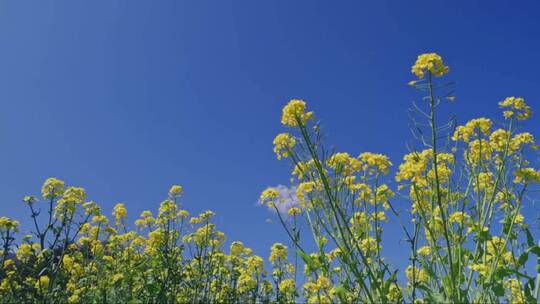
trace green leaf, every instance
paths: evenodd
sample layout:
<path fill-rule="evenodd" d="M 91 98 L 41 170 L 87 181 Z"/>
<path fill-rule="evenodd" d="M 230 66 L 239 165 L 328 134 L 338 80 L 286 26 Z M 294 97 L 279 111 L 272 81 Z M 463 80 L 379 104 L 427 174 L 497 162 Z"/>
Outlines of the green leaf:
<path fill-rule="evenodd" d="M 514 269 L 505 268 L 501 268 L 495 272 L 495 274 L 498 278 L 502 280 L 505 276 L 506 277 L 513 275 L 513 274 L 519 277 L 524 278 L 529 280 L 533 279 L 533 278 L 529 276 Z"/>
<path fill-rule="evenodd" d="M 386 281 L 383 288 L 384 291 L 388 292 L 391 285 L 391 284 L 395 283 L 398 271 L 396 270 L 395 270 Z"/>
<path fill-rule="evenodd" d="M 525 252 L 521 254 L 518 260 L 517 265 L 519 267 L 524 266 L 527 261 L 529 256 L 528 251 L 525 251 Z"/>
<path fill-rule="evenodd" d="M 449 301 L 444 297 L 444 295 L 438 292 L 434 292 L 432 290 L 429 295 L 431 302 L 436 303 L 444 303 Z"/>
<path fill-rule="evenodd" d="M 534 239 L 529 229 L 527 228 L 525 228 L 526 235 L 527 241 L 528 246 L 531 247 L 535 246 L 535 244 Z"/>
<path fill-rule="evenodd" d="M 428 264 L 430 263 L 422 263 L 423 266 L 426 271 L 431 278 L 436 278 L 436 275 L 431 266 L 431 265 Z"/>
<path fill-rule="evenodd" d="M 342 303 L 348 302 L 347 301 L 346 293 L 347 291 L 343 284 L 341 284 L 335 289 L 336 293 L 336 294 Z"/>
<path fill-rule="evenodd" d="M 304 262 L 310 269 L 314 269 L 315 264 L 312 258 L 304 252 L 300 250 L 297 250 L 297 252 L 300 256 Z"/>
<path fill-rule="evenodd" d="M 532 246 L 525 251 L 528 252 L 532 253 L 538 257 L 540 257 L 540 247 L 536 245 Z"/>

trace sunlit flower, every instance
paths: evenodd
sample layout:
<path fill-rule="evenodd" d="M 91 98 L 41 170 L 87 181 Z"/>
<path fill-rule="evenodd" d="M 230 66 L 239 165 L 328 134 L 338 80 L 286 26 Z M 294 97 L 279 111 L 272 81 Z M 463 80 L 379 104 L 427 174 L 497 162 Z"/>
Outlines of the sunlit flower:
<path fill-rule="evenodd" d="M 434 53 L 425 53 L 427 54 L 422 54 L 418 56 L 416 63 L 411 67 L 411 72 L 419 78 L 424 78 L 426 72 L 430 72 L 432 74 L 436 76 L 441 76 L 446 73 L 448 73 L 449 67 L 444 65 L 442 58 L 438 54 Z"/>
<path fill-rule="evenodd" d="M 43 185 L 41 191 L 43 198 L 48 199 L 52 198 L 57 197 L 63 194 L 65 185 L 64 182 L 58 179 L 51 177 L 46 180 Z"/>
<path fill-rule="evenodd" d="M 296 99 L 292 99 L 283 109 L 281 121 L 282 124 L 293 127 L 298 126 L 298 122 L 305 124 L 307 120 L 312 119 L 313 117 L 313 112 L 305 112 L 306 104 L 303 100 Z"/>
<path fill-rule="evenodd" d="M 274 147 L 273 151 L 274 151 L 276 155 L 279 160 L 283 158 L 289 157 L 290 154 L 293 147 L 295 146 L 296 142 L 295 138 L 293 137 L 288 133 L 281 133 L 277 135 L 273 141 Z"/>

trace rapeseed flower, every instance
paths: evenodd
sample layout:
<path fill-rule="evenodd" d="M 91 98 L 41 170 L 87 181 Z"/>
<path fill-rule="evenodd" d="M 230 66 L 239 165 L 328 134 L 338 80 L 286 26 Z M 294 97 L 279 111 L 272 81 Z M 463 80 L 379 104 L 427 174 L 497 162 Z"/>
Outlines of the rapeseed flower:
<path fill-rule="evenodd" d="M 410 70 L 415 75 L 420 79 L 424 78 L 426 71 L 434 75 L 439 77 L 444 74 L 448 73 L 449 69 L 448 66 L 445 66 L 441 56 L 435 53 L 426 53 L 418 56 L 417 60 Z"/>
<path fill-rule="evenodd" d="M 274 151 L 279 161 L 283 158 L 289 157 L 291 151 L 295 145 L 297 140 L 288 133 L 281 133 L 277 135 L 273 141 L 274 147 L 273 151 Z"/>
<path fill-rule="evenodd" d="M 281 123 L 287 126 L 294 127 L 298 126 L 298 123 L 305 124 L 308 120 L 313 119 L 313 112 L 305 112 L 306 107 L 306 103 L 302 100 L 296 99 L 291 99 L 287 105 L 283 108 L 282 113 Z"/>

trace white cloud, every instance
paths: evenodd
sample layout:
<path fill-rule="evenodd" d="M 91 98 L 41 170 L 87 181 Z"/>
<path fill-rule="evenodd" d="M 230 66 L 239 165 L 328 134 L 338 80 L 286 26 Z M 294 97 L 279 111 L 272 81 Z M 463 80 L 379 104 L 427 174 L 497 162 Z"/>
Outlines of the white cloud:
<path fill-rule="evenodd" d="M 296 195 L 296 187 L 293 186 L 289 187 L 280 184 L 274 187 L 279 193 L 279 198 L 275 206 L 276 208 L 272 207 L 267 206 L 270 211 L 276 213 L 276 209 L 279 211 L 282 216 L 287 217 L 287 211 L 293 207 L 301 205 Z M 260 200 L 258 203 L 261 204 Z"/>

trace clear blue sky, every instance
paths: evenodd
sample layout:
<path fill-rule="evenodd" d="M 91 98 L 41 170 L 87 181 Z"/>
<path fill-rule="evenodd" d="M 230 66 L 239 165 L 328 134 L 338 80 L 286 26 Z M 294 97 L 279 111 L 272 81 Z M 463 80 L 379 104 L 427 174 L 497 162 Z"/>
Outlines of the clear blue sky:
<path fill-rule="evenodd" d="M 458 115 L 460 123 L 482 114 L 500 118 L 496 103 L 510 95 L 522 96 L 540 113 L 540 5 L 538 1 L 385 1 L 71 1 L 1 1 L 0 6 L 0 188 L 1 194 L 0 215 L 12 216 L 28 223 L 27 211 L 20 201 L 25 194 L 39 194 L 41 184 L 48 176 L 56 176 L 71 185 L 85 186 L 90 199 L 99 202 L 108 213 L 116 202 L 125 202 L 132 220 L 144 209 L 156 210 L 171 184 L 178 183 L 185 187 L 184 205 L 192 214 L 208 209 L 216 210 L 218 227 L 232 240 L 240 239 L 263 255 L 273 242 L 288 240 L 279 225 L 264 222 L 272 215 L 266 209 L 255 206 L 260 191 L 268 186 L 288 183 L 289 165 L 277 161 L 272 151 L 272 138 L 282 129 L 279 123 L 282 106 L 291 98 L 304 98 L 322 121 L 329 145 L 352 154 L 367 151 L 387 153 L 397 167 L 409 141 L 407 110 L 416 94 L 406 83 L 411 80 L 410 67 L 419 53 L 435 51 L 441 54 L 451 69 L 448 79 L 457 81 L 457 101 L 446 109 Z M 392 226 L 387 230 L 388 248 L 398 249 L 399 230 Z M 539 114 L 528 123 L 529 130 L 540 138 Z M 399 250 L 389 255 L 399 257 Z"/>

